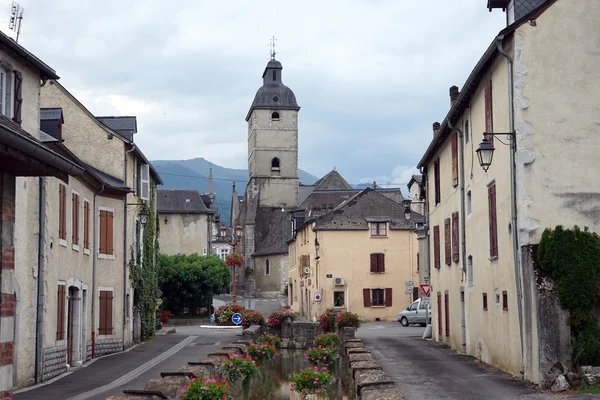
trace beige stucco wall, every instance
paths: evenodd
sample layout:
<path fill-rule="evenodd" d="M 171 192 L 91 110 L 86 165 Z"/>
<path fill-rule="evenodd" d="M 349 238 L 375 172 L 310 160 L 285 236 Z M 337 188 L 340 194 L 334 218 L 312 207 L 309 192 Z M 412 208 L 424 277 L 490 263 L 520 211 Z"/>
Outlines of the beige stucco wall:
<path fill-rule="evenodd" d="M 315 234 L 312 230 L 312 226 L 304 227 L 306 234 L 305 238 L 299 233 L 295 241 L 290 243 L 289 251 L 291 255 L 295 254 L 294 263 L 290 265 L 289 276 L 293 284 L 293 297 L 292 310 L 307 314 L 311 319 L 315 319 L 329 308 L 333 308 L 333 291 L 344 290 L 346 303 L 342 310 L 358 314 L 361 319 L 373 321 L 377 318 L 383 321 L 395 321 L 399 312 L 412 302 L 412 296 L 404 294 L 406 281 L 418 282 L 417 263 L 416 256 L 418 249 L 416 235 L 408 230 L 388 230 L 388 236 L 384 238 L 372 238 L 369 231 L 317 231 L 319 245 L 319 260 L 315 260 L 316 256 L 314 245 Z M 363 298 L 363 288 L 392 288 L 392 307 L 364 307 Z M 370 257 L 370 253 L 385 253 L 385 273 L 370 273 Z M 299 275 L 301 255 L 310 255 L 310 277 L 301 279 Z M 334 286 L 334 278 L 344 278 L 345 286 Z M 319 302 L 314 302 L 314 294 L 320 291 L 323 299 Z M 329 273 L 333 278 L 326 278 Z"/>
<path fill-rule="evenodd" d="M 256 287 L 259 288 L 263 295 L 277 295 L 283 292 L 286 285 L 288 274 L 288 255 L 270 255 L 272 256 L 255 257 L 254 262 L 254 276 L 256 283 Z M 269 263 L 269 274 L 267 274 L 266 265 L 268 259 Z"/>
<path fill-rule="evenodd" d="M 197 253 L 202 255 L 204 250 L 208 248 L 208 214 L 159 214 L 160 232 L 159 240 L 161 253 L 170 255 L 177 254 L 190 254 Z M 168 221 L 165 225 L 165 217 Z"/>
<path fill-rule="evenodd" d="M 65 144 L 70 150 L 85 162 L 106 173 L 122 180 L 124 179 L 124 141 L 114 134 L 110 140 L 107 131 L 76 101 L 68 95 L 67 91 L 54 81 L 50 81 L 41 89 L 41 108 L 62 107 L 65 122 L 62 129 L 62 133 Z"/>
<path fill-rule="evenodd" d="M 600 71 L 597 66 L 600 39 L 598 35 L 598 22 L 600 18 L 600 3 L 592 1 L 562 0 L 555 3 L 537 19 L 535 27 L 525 23 L 515 32 L 515 115 L 518 140 L 517 179 L 520 244 L 538 243 L 545 228 L 558 225 L 588 227 L 593 231 L 600 232 L 600 190 L 597 175 L 598 156 L 600 149 L 597 118 L 600 101 Z"/>
<path fill-rule="evenodd" d="M 445 247 L 444 218 L 451 218 L 452 213 L 460 210 L 460 198 L 459 187 L 452 187 L 451 147 L 449 138 L 428 165 L 428 198 L 430 214 L 430 263 L 432 291 L 431 295 L 433 334 L 436 339 L 447 343 L 456 349 L 463 351 L 463 337 L 461 325 L 461 287 L 464 291 L 466 324 L 466 352 L 487 363 L 518 375 L 521 368 L 521 358 L 515 281 L 510 228 L 510 219 L 509 149 L 498 140 L 507 141 L 502 135 L 495 140 L 495 150 L 493 162 L 487 173 L 479 166 L 475 152 L 482 139 L 482 134 L 485 130 L 485 115 L 483 89 L 481 84 L 473 96 L 470 107 L 456 125 L 462 128 L 468 118 L 470 135 L 468 144 L 463 137 L 465 168 L 465 196 L 471 191 L 471 214 L 466 205 L 466 253 L 473 257 L 473 285 L 469 285 L 468 276 L 462 272 L 462 253 L 459 263 L 452 262 L 452 266 L 446 266 L 444 252 Z M 491 67 L 493 94 L 493 122 L 494 132 L 509 132 L 508 112 L 507 67 L 504 58 L 497 58 Z M 499 259 L 491 260 L 489 254 L 489 229 L 488 184 L 496 183 L 497 221 Z M 438 155 L 441 163 L 441 203 L 435 206 L 433 162 Z M 440 228 L 440 270 L 435 268 L 433 229 L 437 224 Z M 444 293 L 449 294 L 450 338 L 445 338 Z M 438 335 L 438 313 L 437 294 L 441 295 L 442 319 L 442 336 Z M 502 309 L 502 291 L 508 292 L 508 312 Z M 488 293 L 488 311 L 483 311 L 482 293 Z M 496 305 L 496 292 L 500 297 L 500 303 Z"/>

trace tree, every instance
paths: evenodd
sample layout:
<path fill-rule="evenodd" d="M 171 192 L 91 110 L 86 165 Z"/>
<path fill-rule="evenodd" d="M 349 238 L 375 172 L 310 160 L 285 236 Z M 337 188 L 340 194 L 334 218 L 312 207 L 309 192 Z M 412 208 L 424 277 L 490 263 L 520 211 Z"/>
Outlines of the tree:
<path fill-rule="evenodd" d="M 194 315 L 199 307 L 210 304 L 212 297 L 225 292 L 231 280 L 231 274 L 223 260 L 216 256 L 202 256 L 196 253 L 189 255 L 180 254 L 174 255 L 159 255 L 158 278 L 159 286 L 163 294 L 164 304 L 163 308 L 170 310 L 176 315 L 182 315 L 185 307 L 189 307 L 190 315 Z"/>

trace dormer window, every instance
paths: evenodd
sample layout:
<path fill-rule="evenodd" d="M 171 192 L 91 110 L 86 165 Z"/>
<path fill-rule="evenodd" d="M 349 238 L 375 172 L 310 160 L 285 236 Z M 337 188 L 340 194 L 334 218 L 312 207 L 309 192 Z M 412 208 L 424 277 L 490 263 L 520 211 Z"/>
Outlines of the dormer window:
<path fill-rule="evenodd" d="M 273 112 L 271 115 L 272 122 L 273 121 L 278 121 L 280 118 L 280 116 L 278 112 Z"/>
<path fill-rule="evenodd" d="M 371 222 L 371 236 L 387 236 L 387 223 L 385 222 Z"/>
<path fill-rule="evenodd" d="M 276 157 L 272 159 L 271 164 L 271 170 L 274 171 L 279 171 L 280 169 L 280 160 Z"/>

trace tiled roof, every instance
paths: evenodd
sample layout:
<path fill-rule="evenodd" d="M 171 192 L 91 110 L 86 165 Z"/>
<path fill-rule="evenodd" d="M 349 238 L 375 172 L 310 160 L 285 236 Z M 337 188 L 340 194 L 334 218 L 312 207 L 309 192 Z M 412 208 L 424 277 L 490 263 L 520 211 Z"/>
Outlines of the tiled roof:
<path fill-rule="evenodd" d="M 207 208 L 199 192 L 195 190 L 157 190 L 157 209 L 158 213 L 193 214 L 209 214 L 214 212 Z"/>
<path fill-rule="evenodd" d="M 41 130 L 40 131 L 40 141 L 43 143 L 53 142 L 57 142 L 59 140 Z"/>
<path fill-rule="evenodd" d="M 253 256 L 260 256 L 282 254 L 286 254 L 288 251 L 287 241 L 292 235 L 292 230 L 291 220 L 289 214 L 280 207 L 270 208 L 272 207 L 259 207 L 256 212 L 255 225 L 255 243 L 257 243 Z"/>
<path fill-rule="evenodd" d="M 84 163 L 80 161 L 80 162 L 86 169 L 94 174 L 98 178 L 106 184 L 114 188 L 123 189 L 129 189 L 129 187 L 121 180 L 103 172 L 95 168 L 88 164 Z"/>
<path fill-rule="evenodd" d="M 352 186 L 334 169 L 316 182 L 314 185 L 315 187 L 314 191 L 333 190 L 353 190 Z"/>

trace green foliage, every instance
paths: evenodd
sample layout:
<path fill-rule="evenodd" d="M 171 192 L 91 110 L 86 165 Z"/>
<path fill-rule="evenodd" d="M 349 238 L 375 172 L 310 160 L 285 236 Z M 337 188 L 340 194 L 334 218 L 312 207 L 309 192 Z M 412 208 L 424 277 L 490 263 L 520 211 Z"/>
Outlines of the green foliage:
<path fill-rule="evenodd" d="M 573 337 L 572 360 L 575 365 L 589 364 L 600 365 L 600 328 L 592 312 L 600 296 L 600 239 L 596 233 L 589 232 L 587 228 L 582 231 L 577 225 L 572 229 L 565 229 L 559 225 L 553 230 L 547 229 L 543 232 L 538 251 L 539 266 L 545 271 L 551 273 L 557 284 L 559 299 L 561 306 L 570 312 L 569 321 Z"/>
<path fill-rule="evenodd" d="M 249 356 L 242 356 L 238 354 L 232 354 L 229 359 L 224 360 L 217 369 L 217 372 L 230 382 L 235 383 L 237 382 L 242 384 L 242 388 L 245 393 L 248 393 L 250 386 L 250 379 L 259 372 L 259 368 L 255 361 Z"/>
<path fill-rule="evenodd" d="M 357 314 L 349 312 L 340 312 L 337 316 L 337 321 L 338 327 L 340 330 L 345 327 L 353 327 L 357 328 L 361 325 L 360 324 L 359 318 Z"/>
<path fill-rule="evenodd" d="M 317 367 L 308 367 L 290 376 L 291 385 L 290 389 L 300 393 L 319 393 L 325 391 L 327 386 L 332 382 L 332 374 L 324 366 L 320 369 Z"/>
<path fill-rule="evenodd" d="M 165 299 L 165 307 L 172 311 L 177 315 L 182 315 L 184 307 L 189 307 L 192 315 L 196 315 L 196 308 L 209 304 L 213 296 L 223 293 L 230 283 L 231 275 L 229 270 L 220 258 L 212 256 L 202 256 L 196 253 L 189 255 L 180 254 L 174 255 L 160 255 L 158 265 L 158 279 L 159 285 Z"/>
<path fill-rule="evenodd" d="M 262 313 L 255 310 L 245 310 L 242 314 L 242 325 L 245 329 L 252 325 L 256 325 L 265 326 L 265 319 Z"/>
<path fill-rule="evenodd" d="M 184 400 L 217 400 L 228 399 L 230 398 L 231 388 L 230 384 L 224 379 L 218 381 L 213 378 L 209 379 L 204 377 L 202 381 L 194 378 L 186 383 L 179 393 L 179 399 Z"/>
<path fill-rule="evenodd" d="M 333 347 L 324 347 L 320 345 L 319 346 L 310 348 L 306 350 L 305 356 L 308 362 L 312 365 L 318 367 L 323 367 L 330 368 L 333 366 L 335 361 L 339 356 L 337 348 Z"/>
<path fill-rule="evenodd" d="M 234 324 L 231 318 L 236 313 L 242 314 L 246 311 L 245 307 L 237 304 L 235 305 L 226 305 L 222 306 L 215 310 L 214 315 L 215 313 L 215 319 L 218 325 L 234 325 Z"/>
<path fill-rule="evenodd" d="M 270 313 L 267 322 L 268 327 L 275 328 L 280 327 L 283 322 L 286 321 L 290 322 L 295 320 L 296 314 L 291 311 L 277 310 Z"/>
<path fill-rule="evenodd" d="M 275 345 L 267 343 L 250 343 L 247 347 L 247 354 L 251 356 L 256 362 L 261 363 L 265 361 L 273 358 L 277 351 Z"/>
<path fill-rule="evenodd" d="M 155 191 L 156 187 L 153 182 L 150 192 L 152 196 L 146 207 L 149 212 L 148 221 L 143 231 L 142 244 L 136 257 L 133 257 L 133 249 L 130 264 L 130 275 L 135 291 L 134 302 L 136 302 L 140 312 L 141 322 L 141 338 L 144 340 L 153 336 L 156 324 L 156 303 L 157 299 L 156 294 L 158 287 L 157 268 L 156 263 L 159 252 L 159 226 L 154 208 L 155 200 Z"/>
<path fill-rule="evenodd" d="M 315 345 L 319 346 L 337 348 L 341 344 L 342 340 L 340 335 L 336 333 L 324 333 L 316 336 L 315 341 Z"/>
<path fill-rule="evenodd" d="M 337 319 L 338 313 L 338 312 L 331 310 L 327 310 L 326 312 L 322 314 L 319 318 L 319 323 L 324 332 L 333 332 L 335 329 L 335 324 Z"/>
<path fill-rule="evenodd" d="M 280 348 L 282 343 L 281 339 L 278 336 L 274 335 L 265 333 L 254 340 L 258 344 L 262 344 L 264 343 L 269 344 L 275 346 L 276 350 Z"/>

